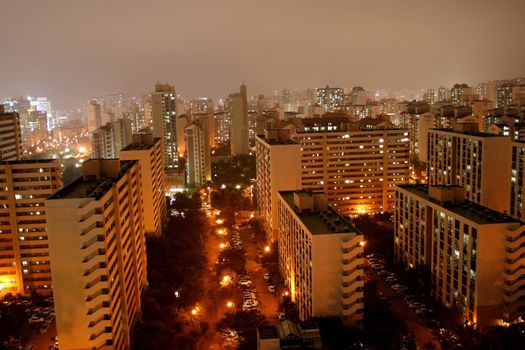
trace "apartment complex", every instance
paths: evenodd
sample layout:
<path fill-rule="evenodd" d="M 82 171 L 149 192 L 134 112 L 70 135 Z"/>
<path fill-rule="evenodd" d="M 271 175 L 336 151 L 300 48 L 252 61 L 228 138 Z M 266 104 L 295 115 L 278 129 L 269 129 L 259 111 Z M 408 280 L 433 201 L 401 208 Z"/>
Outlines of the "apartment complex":
<path fill-rule="evenodd" d="M 300 189 L 300 145 L 290 139 L 289 131 L 275 129 L 273 130 L 267 130 L 265 135 L 256 136 L 256 185 L 257 214 L 262 223 L 266 236 L 267 241 L 270 242 L 277 240 L 277 202 L 278 191 L 285 190 L 296 190 Z"/>
<path fill-rule="evenodd" d="M 195 123 L 193 123 L 185 128 L 185 140 L 187 156 L 186 161 L 186 183 L 192 186 L 198 187 L 205 186 L 211 179 L 211 163 L 209 141 L 207 135 L 206 129 Z"/>
<path fill-rule="evenodd" d="M 5 160 L 14 160 L 21 159 L 22 153 L 22 143 L 21 132 L 18 113 L 14 112 L 6 113 L 3 104 L 0 104 L 0 161 Z"/>
<path fill-rule="evenodd" d="M 324 194 L 307 191 L 279 191 L 278 199 L 279 268 L 291 293 L 291 298 L 297 304 L 300 320 L 306 320 L 312 317 L 326 317 L 335 316 L 344 318 L 347 323 L 357 323 L 362 320 L 364 275 L 363 268 L 363 236 L 357 233 L 354 227 L 327 204 L 327 199 Z"/>
<path fill-rule="evenodd" d="M 501 136 L 477 132 L 477 124 L 456 124 L 456 129 L 435 129 L 429 130 L 428 139 L 428 184 L 433 185 L 459 185 L 465 187 L 466 197 L 469 201 L 483 205 L 500 212 L 509 213 L 510 186 L 511 154 L 511 139 L 507 136 Z"/>
<path fill-rule="evenodd" d="M 146 274 L 146 258 L 142 204 L 141 176 L 139 162 L 114 159 L 90 159 L 83 163 L 82 176 L 51 196 L 44 204 L 47 217 L 57 332 L 61 348 L 68 349 L 99 349 L 103 347 L 114 349 L 130 349 L 130 338 L 141 311 L 141 294 L 147 283 Z"/>
<path fill-rule="evenodd" d="M 145 233 L 154 236 L 159 236 L 165 226 L 167 219 L 167 207 L 165 194 L 166 190 L 166 176 L 164 170 L 165 166 L 164 161 L 164 149 L 162 139 L 153 137 L 153 134 L 134 134 L 132 137 L 132 143 L 120 151 L 120 160 L 137 160 L 140 166 L 142 190 L 142 201 L 144 213 L 143 218 Z"/>
<path fill-rule="evenodd" d="M 525 200 L 524 194 L 525 186 L 525 179 L 524 175 L 525 167 L 525 142 L 521 141 L 512 143 L 511 175 L 510 192 L 510 215 L 521 220 L 525 220 L 524 202 Z"/>
<path fill-rule="evenodd" d="M 44 294 L 51 294 L 51 274 L 48 241 L 48 235 L 46 229 L 46 212 L 44 208 L 44 201 L 62 187 L 61 174 L 61 167 L 58 160 L 21 160 L 15 161 L 0 162 L 0 185 L 3 189 L 0 194 L 0 296 L 6 293 L 29 295 L 33 292 Z"/>
<path fill-rule="evenodd" d="M 525 223 L 465 199 L 465 189 L 459 186 L 439 186 L 405 185 L 396 188 L 396 208 L 394 217 L 395 243 L 395 258 L 410 267 L 427 266 L 431 269 L 434 296 L 437 301 L 446 306 L 460 311 L 464 316 L 464 320 L 480 327 L 506 322 L 511 322 L 525 315 L 525 304 L 522 256 L 525 252 L 522 242 L 525 238 Z"/>
<path fill-rule="evenodd" d="M 393 210 L 394 200 L 394 185 L 408 183 L 409 173 L 409 138 L 407 130 L 398 129 L 366 130 L 359 127 L 345 126 L 340 127 L 336 124 L 327 126 L 325 130 L 317 131 L 312 126 L 311 131 L 298 131 L 293 137 L 301 146 L 301 188 L 316 191 L 321 191 L 327 194 L 329 202 L 343 215 L 355 215 L 367 213 L 378 213 Z"/>

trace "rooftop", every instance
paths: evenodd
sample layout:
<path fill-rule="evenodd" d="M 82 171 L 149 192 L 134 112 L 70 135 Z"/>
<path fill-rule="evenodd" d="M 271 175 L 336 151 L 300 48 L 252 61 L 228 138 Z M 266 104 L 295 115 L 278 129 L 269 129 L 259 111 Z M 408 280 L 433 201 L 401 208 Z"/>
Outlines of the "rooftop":
<path fill-rule="evenodd" d="M 261 326 L 257 328 L 258 330 L 260 340 L 261 339 L 277 339 L 279 338 L 276 327 L 271 325 L 269 326 Z"/>
<path fill-rule="evenodd" d="M 356 234 L 357 231 L 352 224 L 352 223 L 337 213 L 332 207 L 328 206 L 326 211 L 315 211 L 311 212 L 307 211 L 298 212 L 298 211 L 294 203 L 294 193 L 301 195 L 312 195 L 311 191 L 302 190 L 300 191 L 279 191 L 280 196 L 284 199 L 289 206 L 294 209 L 296 215 L 303 223 L 313 235 L 329 234 L 348 233 Z"/>
<path fill-rule="evenodd" d="M 430 130 L 447 132 L 456 134 L 460 134 L 478 137 L 509 137 L 507 136 L 492 134 L 483 132 L 463 131 L 455 130 L 451 128 L 434 128 Z"/>
<path fill-rule="evenodd" d="M 512 223 L 514 222 L 521 223 L 521 221 L 478 204 L 466 200 L 462 203 L 446 204 L 442 205 L 439 201 L 429 196 L 428 191 L 428 185 L 400 185 L 399 188 L 403 189 L 440 206 L 450 211 L 481 225 L 489 224 Z M 451 187 L 449 186 L 439 186 L 442 187 Z"/>
<path fill-rule="evenodd" d="M 110 177 L 102 176 L 98 178 L 94 175 L 82 176 L 73 181 L 51 196 L 48 200 L 61 199 L 84 198 L 94 198 L 98 200 L 106 194 L 129 170 L 138 161 L 132 160 L 128 161 L 120 161 L 120 170 L 116 177 Z"/>
<path fill-rule="evenodd" d="M 54 159 L 26 159 L 22 160 L 16 160 L 4 161 L 0 161 L 0 165 L 10 165 L 29 164 L 36 164 L 49 163 L 58 162 L 58 160 Z"/>

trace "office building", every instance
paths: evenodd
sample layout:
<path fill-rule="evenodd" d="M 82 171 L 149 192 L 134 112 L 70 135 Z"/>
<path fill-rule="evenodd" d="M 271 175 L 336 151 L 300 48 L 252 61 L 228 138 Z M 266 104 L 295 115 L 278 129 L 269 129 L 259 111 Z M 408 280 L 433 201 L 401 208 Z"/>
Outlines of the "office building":
<path fill-rule="evenodd" d="M 300 162 L 301 150 L 299 143 L 295 142 L 290 139 L 290 130 L 273 129 L 265 131 L 265 135 L 260 135 L 256 136 L 256 181 L 255 187 L 257 204 L 257 215 L 261 222 L 268 242 L 274 242 L 277 238 L 277 199 L 278 191 L 287 190 L 297 190 L 301 189 L 301 164 Z"/>
<path fill-rule="evenodd" d="M 51 294 L 51 277 L 48 241 L 48 234 L 46 230 L 46 212 L 44 208 L 44 201 L 62 187 L 61 172 L 61 167 L 58 160 L 18 160 L 14 161 L 0 161 L 0 185 L 6 189 L 0 192 L 0 296 L 6 293 L 30 295 L 32 293 Z"/>
<path fill-rule="evenodd" d="M 240 155 L 248 155 L 249 151 L 249 139 L 248 116 L 247 93 L 247 87 L 243 84 L 240 89 L 240 93 L 237 93 L 230 95 L 231 101 L 231 132 L 230 136 L 231 148 L 231 155 L 235 156 Z"/>
<path fill-rule="evenodd" d="M 151 95 L 151 112 L 153 136 L 163 138 L 165 153 L 165 163 L 167 168 L 174 168 L 178 167 L 178 152 L 176 124 L 176 100 L 175 87 L 168 84 L 155 84 L 155 91 Z"/>
<path fill-rule="evenodd" d="M 343 105 L 345 97 L 344 89 L 340 88 L 335 88 L 327 86 L 323 88 L 316 88 L 316 102 L 319 106 L 323 107 L 324 111 L 327 112 L 333 111 L 336 106 Z"/>
<path fill-rule="evenodd" d="M 359 323 L 363 316 L 363 290 L 364 282 L 363 259 L 363 236 L 357 233 L 353 226 L 328 205 L 326 196 L 321 193 L 313 193 L 309 191 L 279 191 L 278 198 L 279 269 L 290 291 L 291 298 L 297 305 L 299 318 L 303 321 L 313 317 L 341 317 L 348 323 Z"/>
<path fill-rule="evenodd" d="M 139 161 L 142 183 L 142 206 L 144 211 L 143 220 L 145 233 L 154 236 L 159 236 L 166 224 L 167 219 L 166 196 L 165 198 L 166 186 L 166 177 L 165 172 L 163 143 L 162 138 L 154 138 L 152 133 L 132 135 L 132 143 L 120 151 L 120 160 L 135 160 Z"/>
<path fill-rule="evenodd" d="M 131 349 L 131 335 L 141 312 L 141 295 L 147 283 L 146 274 L 146 257 L 142 203 L 141 175 L 138 161 L 121 161 L 117 159 L 89 159 L 82 164 L 82 176 L 51 196 L 45 203 L 47 219 L 57 333 L 62 349 Z"/>
<path fill-rule="evenodd" d="M 21 159 L 22 155 L 22 139 L 18 113 L 14 112 L 5 113 L 4 105 L 0 104 L 0 161 Z"/>
<path fill-rule="evenodd" d="M 193 123 L 185 128 L 185 140 L 187 151 L 186 166 L 187 164 L 186 175 L 186 181 L 189 186 L 198 187 L 204 186 L 211 181 L 211 166 L 210 149 L 207 134 L 204 127 L 195 123 Z"/>
<path fill-rule="evenodd" d="M 511 155 L 511 139 L 507 136 L 500 136 L 476 132 L 479 125 L 467 123 L 455 123 L 455 129 L 430 129 L 428 135 L 428 184 L 433 185 L 459 185 L 465 187 L 466 197 L 469 201 L 483 205 L 497 211 L 505 213 L 509 213 L 510 183 Z"/>
<path fill-rule="evenodd" d="M 462 313 L 464 321 L 480 327 L 514 321 L 525 315 L 525 298 L 522 292 L 525 287 L 525 282 L 522 278 L 522 257 L 525 252 L 522 242 L 525 237 L 525 224 L 508 216 L 464 199 L 465 189 L 459 186 L 438 186 L 407 185 L 396 187 L 396 208 L 394 216 L 395 258 L 409 267 L 427 266 L 431 269 L 432 293 L 437 302 Z"/>
<path fill-rule="evenodd" d="M 93 158 L 118 158 L 121 149 L 125 147 L 131 143 L 132 130 L 131 125 L 131 121 L 128 119 L 121 119 L 114 122 L 110 122 L 92 132 L 92 142 Z"/>

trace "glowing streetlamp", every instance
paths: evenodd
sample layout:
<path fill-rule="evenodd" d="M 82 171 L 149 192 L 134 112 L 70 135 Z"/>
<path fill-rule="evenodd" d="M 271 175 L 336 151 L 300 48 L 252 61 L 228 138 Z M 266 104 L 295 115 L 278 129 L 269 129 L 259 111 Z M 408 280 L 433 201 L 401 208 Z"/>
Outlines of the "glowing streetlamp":
<path fill-rule="evenodd" d="M 222 285 L 220 286 L 226 286 L 230 284 L 231 282 L 231 276 L 229 275 L 224 275 L 221 280 L 220 284 Z"/>
<path fill-rule="evenodd" d="M 271 249 L 269 245 L 266 245 L 264 248 L 265 253 L 269 253 Z"/>
<path fill-rule="evenodd" d="M 363 247 L 365 246 L 367 242 L 365 241 L 360 241 L 359 244 L 362 248 Z"/>
<path fill-rule="evenodd" d="M 216 222 L 216 224 L 221 225 L 225 222 L 224 221 L 223 219 L 217 219 Z"/>
<path fill-rule="evenodd" d="M 219 246 L 221 250 L 226 248 L 226 244 L 224 243 L 220 243 Z"/>
<path fill-rule="evenodd" d="M 234 307 L 234 303 L 232 301 L 228 301 L 226 304 L 226 305 L 228 308 L 232 308 Z"/>

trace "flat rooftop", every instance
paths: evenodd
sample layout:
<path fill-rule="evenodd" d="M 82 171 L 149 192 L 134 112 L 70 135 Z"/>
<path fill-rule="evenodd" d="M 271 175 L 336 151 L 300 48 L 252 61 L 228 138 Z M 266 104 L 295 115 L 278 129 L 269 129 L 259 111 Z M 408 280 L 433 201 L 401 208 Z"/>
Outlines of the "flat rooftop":
<path fill-rule="evenodd" d="M 258 139 L 259 138 L 266 143 L 270 145 L 290 145 L 299 144 L 299 143 L 293 140 L 289 139 L 280 139 L 270 138 L 266 138 L 265 135 L 257 135 Z"/>
<path fill-rule="evenodd" d="M 57 162 L 59 161 L 55 159 L 25 159 L 23 160 L 18 160 L 0 161 L 0 165 L 11 165 L 30 164 L 43 164 Z"/>
<path fill-rule="evenodd" d="M 519 220 L 481 205 L 466 200 L 461 203 L 446 204 L 444 205 L 439 201 L 429 196 L 428 191 L 428 185 L 399 185 L 398 187 L 414 194 L 435 204 L 460 216 L 482 225 L 487 224 L 514 223 L 523 223 Z"/>
<path fill-rule="evenodd" d="M 457 130 L 450 128 L 434 128 L 430 130 L 446 132 L 456 134 L 460 134 L 478 137 L 504 137 L 508 138 L 508 136 L 505 136 L 496 134 L 492 134 L 483 132 L 463 131 Z"/>
<path fill-rule="evenodd" d="M 104 196 L 129 170 L 137 161 L 133 160 L 128 161 L 120 161 L 120 171 L 117 176 L 112 178 L 104 177 L 97 178 L 94 176 L 81 176 L 58 191 L 56 193 L 49 197 L 49 200 L 60 199 L 85 198 L 94 198 L 97 200 Z"/>
<path fill-rule="evenodd" d="M 294 193 L 308 195 L 313 192 L 303 190 L 301 191 L 278 191 L 281 196 L 291 208 L 293 208 L 296 215 L 313 235 L 331 234 L 352 233 L 356 234 L 357 231 L 350 221 L 349 221 L 339 214 L 332 208 L 329 205 L 325 211 L 309 212 L 299 212 L 294 203 Z"/>
<path fill-rule="evenodd" d="M 153 148 L 154 144 L 148 143 L 132 143 L 121 149 L 121 151 L 125 151 L 144 150 L 148 150 L 152 148 Z M 157 137 L 155 140 L 155 144 L 159 140 Z"/>

